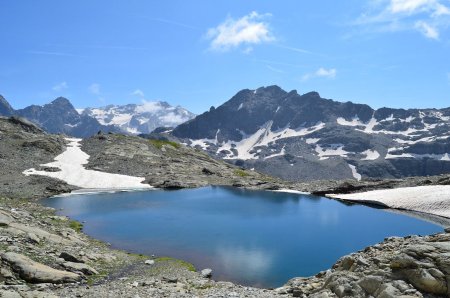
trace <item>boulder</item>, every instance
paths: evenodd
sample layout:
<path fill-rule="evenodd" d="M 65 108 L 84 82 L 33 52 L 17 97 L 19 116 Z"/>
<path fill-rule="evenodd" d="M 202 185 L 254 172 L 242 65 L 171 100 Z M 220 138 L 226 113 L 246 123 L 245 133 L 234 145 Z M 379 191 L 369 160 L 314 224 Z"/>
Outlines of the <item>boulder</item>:
<path fill-rule="evenodd" d="M 71 271 L 81 272 L 86 275 L 95 275 L 99 273 L 93 268 L 85 264 L 81 263 L 67 262 L 65 262 L 61 265 L 65 268 Z"/>
<path fill-rule="evenodd" d="M 61 252 L 59 256 L 59 258 L 61 258 L 65 260 L 65 261 L 77 263 L 84 263 L 84 261 L 80 258 L 76 256 L 75 255 L 68 252 Z"/>
<path fill-rule="evenodd" d="M 210 278 L 212 275 L 212 269 L 207 268 L 202 270 L 201 271 L 201 276 L 204 278 Z"/>
<path fill-rule="evenodd" d="M 43 264 L 36 262 L 25 256 L 17 253 L 10 252 L 0 254 L 2 260 L 9 264 L 12 270 L 19 274 L 20 277 L 26 281 L 32 283 L 71 283 L 79 281 L 82 277 L 80 275 L 65 271 L 57 270 Z"/>
<path fill-rule="evenodd" d="M 13 222 L 13 218 L 8 214 L 7 213 L 0 210 L 0 227 L 4 226 L 8 226 L 9 224 Z"/>
<path fill-rule="evenodd" d="M 155 261 L 153 260 L 146 260 L 145 263 L 147 265 L 151 265 L 155 264 Z"/>

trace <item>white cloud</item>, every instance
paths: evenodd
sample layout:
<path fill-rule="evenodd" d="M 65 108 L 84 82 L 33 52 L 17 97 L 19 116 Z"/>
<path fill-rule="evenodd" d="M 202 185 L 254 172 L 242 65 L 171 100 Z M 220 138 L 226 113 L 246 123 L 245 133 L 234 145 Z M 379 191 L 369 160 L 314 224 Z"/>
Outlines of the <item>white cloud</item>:
<path fill-rule="evenodd" d="M 142 104 L 137 107 L 136 111 L 139 113 L 146 113 L 144 112 L 154 113 L 159 111 L 163 109 L 162 108 L 159 102 L 152 102 L 144 100 L 142 100 Z"/>
<path fill-rule="evenodd" d="M 68 88 L 68 86 L 67 82 L 64 81 L 52 87 L 52 90 L 58 92 L 59 92 L 63 90 Z"/>
<path fill-rule="evenodd" d="M 338 71 L 334 68 L 327 69 L 322 67 L 316 71 L 312 73 L 309 73 L 302 76 L 302 80 L 305 81 L 314 78 L 323 78 L 334 79 L 336 76 L 337 72 Z"/>
<path fill-rule="evenodd" d="M 413 13 L 419 10 L 423 9 L 427 9 L 431 7 L 436 5 L 436 1 L 434 0 L 391 0 L 391 2 L 389 6 L 389 10 L 394 14 L 399 13 Z"/>
<path fill-rule="evenodd" d="M 96 95 L 100 95 L 101 91 L 100 93 L 100 85 L 98 83 L 95 83 L 91 84 L 88 88 L 88 89 L 92 94 Z"/>
<path fill-rule="evenodd" d="M 360 15 L 358 19 L 353 24 L 364 28 L 364 33 L 371 32 L 379 33 L 384 32 L 417 31 L 427 38 L 431 39 L 438 40 L 440 35 L 440 31 L 447 30 L 449 23 L 450 8 L 442 3 L 448 3 L 448 1 L 438 0 L 378 0 L 371 2 L 369 10 Z"/>
<path fill-rule="evenodd" d="M 183 116 L 184 115 L 178 115 L 172 112 L 170 112 L 165 115 L 159 117 L 159 119 L 167 124 L 172 125 L 176 125 L 184 122 L 188 120 L 188 118 Z"/>
<path fill-rule="evenodd" d="M 254 11 L 249 14 L 241 18 L 236 20 L 230 17 L 216 27 L 209 29 L 206 35 L 208 39 L 211 39 L 210 49 L 221 51 L 226 51 L 238 47 L 242 45 L 246 45 L 248 50 L 250 45 L 261 44 L 261 43 L 273 41 L 274 39 L 270 31 L 269 24 L 263 20 L 271 14 L 259 14 Z"/>
<path fill-rule="evenodd" d="M 424 21 L 417 21 L 415 24 L 415 28 L 420 32 L 426 37 L 431 39 L 435 39 L 435 40 L 439 39 L 439 33 L 437 29 L 426 22 Z"/>
<path fill-rule="evenodd" d="M 143 91 L 139 89 L 134 90 L 131 94 L 132 95 L 133 95 L 143 98 L 145 96 Z"/>

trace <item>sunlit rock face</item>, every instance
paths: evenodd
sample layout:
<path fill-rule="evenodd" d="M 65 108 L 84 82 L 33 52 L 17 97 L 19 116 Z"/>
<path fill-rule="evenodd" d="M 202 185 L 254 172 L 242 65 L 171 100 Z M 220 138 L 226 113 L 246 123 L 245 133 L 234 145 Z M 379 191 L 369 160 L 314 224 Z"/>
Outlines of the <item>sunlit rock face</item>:
<path fill-rule="evenodd" d="M 202 149 L 212 155 L 229 161 L 235 164 L 290 180 L 303 181 L 318 179 L 335 179 L 396 178 L 410 176 L 436 175 L 450 172 L 450 109 L 397 109 L 383 108 L 376 110 L 367 105 L 336 101 L 322 98 L 316 91 L 300 95 L 295 90 L 287 92 L 275 85 L 251 90 L 246 89 L 239 92 L 224 104 L 200 115 L 194 119 L 175 128 L 171 135 L 179 138 L 188 145 Z"/>

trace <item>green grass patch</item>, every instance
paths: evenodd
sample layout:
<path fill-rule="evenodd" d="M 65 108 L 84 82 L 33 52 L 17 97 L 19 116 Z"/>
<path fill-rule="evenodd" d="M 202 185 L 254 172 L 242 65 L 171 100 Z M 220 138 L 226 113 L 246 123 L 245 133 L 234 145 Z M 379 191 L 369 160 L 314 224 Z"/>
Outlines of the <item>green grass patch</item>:
<path fill-rule="evenodd" d="M 77 221 L 73 220 L 72 219 L 69 223 L 69 227 L 73 229 L 74 230 L 79 233 L 81 232 L 83 228 L 83 224 Z"/>
<path fill-rule="evenodd" d="M 250 175 L 244 170 L 240 169 L 237 169 L 234 171 L 235 175 L 236 175 L 240 177 L 246 177 Z"/>
<path fill-rule="evenodd" d="M 100 274 L 88 276 L 86 282 L 89 286 L 91 286 L 108 276 L 108 272 L 105 270 L 104 270 L 99 273 Z"/>
<path fill-rule="evenodd" d="M 181 146 L 180 144 L 172 141 L 162 140 L 152 139 L 148 141 L 155 147 L 159 149 L 160 149 L 165 145 L 167 146 L 171 146 L 176 149 L 180 148 Z"/>
<path fill-rule="evenodd" d="M 181 260 L 169 257 L 160 257 L 155 259 L 156 262 L 172 262 L 177 264 L 188 269 L 189 271 L 196 272 L 196 269 L 194 265 L 188 262 Z"/>

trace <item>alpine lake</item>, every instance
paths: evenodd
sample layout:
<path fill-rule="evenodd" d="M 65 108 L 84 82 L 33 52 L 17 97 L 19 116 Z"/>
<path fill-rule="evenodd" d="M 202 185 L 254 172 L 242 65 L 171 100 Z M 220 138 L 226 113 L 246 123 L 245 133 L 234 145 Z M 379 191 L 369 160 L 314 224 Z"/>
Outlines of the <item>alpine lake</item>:
<path fill-rule="evenodd" d="M 342 256 L 382 241 L 389 236 L 425 235 L 443 231 L 439 225 L 389 210 L 354 204 L 345 204 L 338 201 L 316 196 L 268 191 L 254 191 L 228 187 L 203 187 L 205 188 L 170 191 L 158 190 L 127 192 L 82 194 L 54 197 L 42 200 L 43 205 L 57 209 L 59 215 L 64 215 L 84 223 L 83 231 L 90 236 L 109 243 L 115 248 L 146 255 L 169 256 L 190 262 L 199 270 L 210 267 L 213 271 L 213 279 L 260 287 L 279 287 L 293 277 L 310 276 L 329 268 Z"/>

